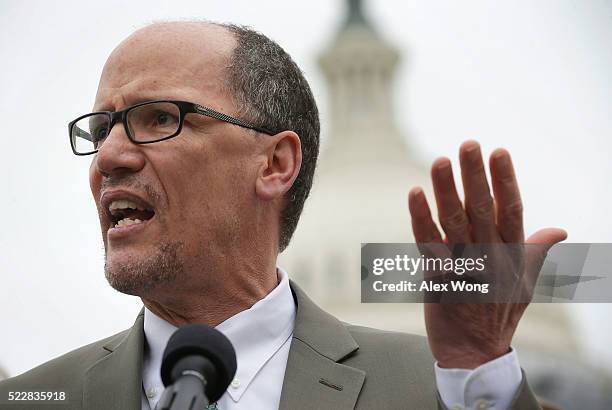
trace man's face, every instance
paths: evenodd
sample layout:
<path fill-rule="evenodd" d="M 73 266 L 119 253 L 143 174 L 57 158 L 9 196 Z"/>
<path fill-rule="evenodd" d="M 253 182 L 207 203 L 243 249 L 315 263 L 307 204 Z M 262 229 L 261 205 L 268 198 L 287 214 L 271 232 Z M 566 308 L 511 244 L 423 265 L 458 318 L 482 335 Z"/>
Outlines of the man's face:
<path fill-rule="evenodd" d="M 194 283 L 187 275 L 200 271 L 199 280 L 214 282 L 216 272 L 206 272 L 210 261 L 226 253 L 239 238 L 244 219 L 254 199 L 253 184 L 256 174 L 254 156 L 256 152 L 255 139 L 252 133 L 239 127 L 196 114 L 187 114 L 181 135 L 169 140 L 145 145 L 135 145 L 128 140 L 122 123 L 116 124 L 90 165 L 90 185 L 99 213 L 106 255 L 106 276 L 113 287 L 123 292 L 141 296 L 169 285 L 174 289 Z M 202 28 L 153 26 L 140 31 L 126 40 L 112 53 L 103 70 L 95 103 L 94 110 L 118 111 L 137 103 L 159 99 L 182 100 L 201 104 L 231 115 L 236 114 L 233 102 L 224 90 L 224 70 L 234 45 L 234 39 L 222 29 L 214 27 Z M 117 220 L 126 216 L 144 221 L 133 225 L 116 226 Z"/>

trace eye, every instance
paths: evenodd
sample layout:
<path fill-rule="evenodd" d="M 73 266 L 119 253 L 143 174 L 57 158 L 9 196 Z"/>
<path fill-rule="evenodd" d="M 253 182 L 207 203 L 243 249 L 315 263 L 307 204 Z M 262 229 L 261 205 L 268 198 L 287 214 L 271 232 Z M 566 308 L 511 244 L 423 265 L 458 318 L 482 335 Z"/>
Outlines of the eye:
<path fill-rule="evenodd" d="M 92 130 L 91 136 L 92 134 L 92 142 L 95 148 L 97 149 L 98 147 L 108 135 L 108 127 L 105 125 L 101 125 L 96 127 Z"/>
<path fill-rule="evenodd" d="M 159 113 L 157 117 L 157 123 L 160 125 L 165 125 L 170 121 L 169 116 L 167 113 Z"/>
<path fill-rule="evenodd" d="M 108 130 L 106 126 L 102 126 L 97 128 L 96 128 L 93 133 L 94 140 L 97 141 L 98 141 L 106 137 Z"/>
<path fill-rule="evenodd" d="M 162 111 L 158 111 L 155 115 L 153 119 L 153 125 L 157 127 L 162 127 L 175 126 L 178 122 L 178 118 L 174 115 L 168 112 Z"/>

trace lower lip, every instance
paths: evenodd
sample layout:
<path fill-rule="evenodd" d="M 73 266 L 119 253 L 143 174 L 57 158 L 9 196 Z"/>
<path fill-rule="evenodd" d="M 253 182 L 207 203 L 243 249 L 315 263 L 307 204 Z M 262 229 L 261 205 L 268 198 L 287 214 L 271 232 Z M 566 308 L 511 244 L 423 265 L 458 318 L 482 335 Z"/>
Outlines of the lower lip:
<path fill-rule="evenodd" d="M 110 228 L 107 232 L 107 236 L 109 240 L 117 240 L 126 238 L 137 234 L 143 231 L 153 218 L 136 224 L 124 226 L 118 226 Z"/>

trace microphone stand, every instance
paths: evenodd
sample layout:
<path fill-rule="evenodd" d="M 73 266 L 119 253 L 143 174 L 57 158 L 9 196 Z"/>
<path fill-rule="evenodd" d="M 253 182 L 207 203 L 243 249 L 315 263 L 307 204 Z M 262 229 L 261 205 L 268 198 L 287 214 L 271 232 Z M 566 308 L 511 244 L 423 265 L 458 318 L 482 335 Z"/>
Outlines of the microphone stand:
<path fill-rule="evenodd" d="M 165 389 L 159 401 L 156 406 L 155 410 L 197 410 L 206 409 L 210 403 L 208 397 L 204 394 L 206 383 L 204 376 L 199 372 L 192 370 L 184 370 L 176 381 Z"/>

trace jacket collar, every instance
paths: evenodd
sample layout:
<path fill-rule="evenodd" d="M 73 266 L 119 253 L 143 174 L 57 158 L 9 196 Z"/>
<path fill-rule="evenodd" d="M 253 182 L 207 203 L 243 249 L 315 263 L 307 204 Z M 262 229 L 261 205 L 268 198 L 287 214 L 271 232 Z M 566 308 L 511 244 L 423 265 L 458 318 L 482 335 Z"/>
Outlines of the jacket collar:
<path fill-rule="evenodd" d="M 323 356 L 335 362 L 339 361 L 359 348 L 359 346 L 346 328 L 337 318 L 326 312 L 313 302 L 298 285 L 291 281 L 291 288 L 297 308 L 293 338 L 301 341 Z"/>
<path fill-rule="evenodd" d="M 291 288 L 297 308 L 293 339 L 290 350 L 280 401 L 280 409 L 309 409 L 316 408 L 353 409 L 365 379 L 365 371 L 339 363 L 344 359 L 356 352 L 359 346 L 343 324 L 338 319 L 319 308 L 295 283 L 291 282 Z"/>
<path fill-rule="evenodd" d="M 144 350 L 143 311 L 142 309 L 132 328 L 125 331 L 110 339 L 103 347 L 109 353 L 89 368 L 85 374 L 83 392 L 83 408 L 90 410 L 112 409 L 121 410 L 141 409 L 142 381 L 142 361 Z"/>

